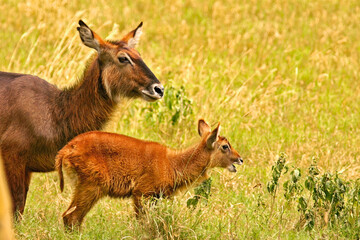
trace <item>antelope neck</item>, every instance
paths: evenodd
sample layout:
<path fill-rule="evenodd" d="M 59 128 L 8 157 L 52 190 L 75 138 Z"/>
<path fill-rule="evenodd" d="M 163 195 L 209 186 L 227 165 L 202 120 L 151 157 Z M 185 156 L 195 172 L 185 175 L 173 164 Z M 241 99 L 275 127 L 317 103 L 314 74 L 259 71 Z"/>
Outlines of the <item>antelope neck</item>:
<path fill-rule="evenodd" d="M 100 65 L 97 57 L 86 69 L 82 79 L 79 83 L 72 87 L 64 90 L 60 93 L 56 102 L 56 111 L 59 111 L 53 116 L 59 116 L 57 120 L 59 124 L 67 125 L 64 128 L 66 137 L 70 139 L 83 132 L 101 129 L 103 125 L 109 118 L 114 108 L 115 104 L 106 93 L 102 83 Z"/>

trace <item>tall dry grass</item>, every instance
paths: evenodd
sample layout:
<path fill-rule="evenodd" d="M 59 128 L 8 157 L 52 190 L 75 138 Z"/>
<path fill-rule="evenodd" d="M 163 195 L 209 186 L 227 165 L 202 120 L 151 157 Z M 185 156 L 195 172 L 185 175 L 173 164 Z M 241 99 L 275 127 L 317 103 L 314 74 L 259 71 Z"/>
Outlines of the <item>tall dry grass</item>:
<path fill-rule="evenodd" d="M 144 32 L 138 49 L 145 61 L 166 88 L 184 86 L 187 98 L 191 99 L 193 113 L 172 126 L 164 101 L 156 108 L 166 116 L 160 122 L 158 113 L 151 114 L 154 123 L 144 118 L 154 106 L 139 100 L 123 102 L 105 130 L 161 142 L 174 147 L 186 147 L 196 141 L 196 119 L 202 117 L 215 125 L 219 120 L 223 126 L 223 132 L 242 155 L 246 163 L 235 176 L 221 170 L 214 170 L 212 195 L 208 206 L 203 206 L 193 212 L 184 207 L 186 199 L 193 195 L 191 191 L 161 204 L 157 213 L 155 209 L 145 222 L 136 222 L 131 214 L 131 206 L 127 201 L 105 200 L 89 214 L 82 233 L 69 236 L 63 232 L 60 214 L 68 204 L 70 193 L 60 194 L 57 185 L 57 176 L 53 174 L 36 174 L 32 183 L 23 223 L 16 225 L 18 238 L 28 239 L 104 238 L 109 239 L 122 237 L 171 239 L 180 238 L 208 239 L 249 238 L 342 238 L 336 231 L 321 228 L 311 235 L 295 229 L 297 210 L 277 209 L 271 223 L 266 222 L 267 210 L 260 204 L 269 200 L 263 193 L 271 165 L 280 150 L 287 153 L 290 164 L 306 170 L 313 156 L 318 158 L 320 168 L 325 171 L 338 171 L 349 180 L 360 176 L 359 158 L 360 150 L 359 113 L 359 57 L 360 49 L 358 23 L 360 19 L 360 5 L 358 1 L 319 0 L 315 1 L 300 0 L 280 1 L 261 0 L 243 1 L 161 1 L 76 1 L 5 0 L 0 3 L 0 70 L 35 74 L 61 87 L 73 84 L 80 76 L 92 51 L 81 44 L 75 27 L 78 20 L 83 19 L 102 36 L 117 39 L 137 25 L 140 21 L 144 21 Z"/>

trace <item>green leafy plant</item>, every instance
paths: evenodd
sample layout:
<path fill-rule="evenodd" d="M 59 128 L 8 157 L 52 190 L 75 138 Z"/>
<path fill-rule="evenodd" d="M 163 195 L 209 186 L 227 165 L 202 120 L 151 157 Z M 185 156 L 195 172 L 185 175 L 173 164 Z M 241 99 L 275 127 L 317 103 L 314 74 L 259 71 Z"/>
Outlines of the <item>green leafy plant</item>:
<path fill-rule="evenodd" d="M 267 184 L 267 191 L 271 194 L 272 198 L 271 203 L 271 207 L 269 216 L 268 220 L 269 222 L 273 215 L 274 206 L 276 198 L 276 196 L 279 186 L 279 180 L 282 174 L 286 174 L 288 170 L 288 166 L 286 165 L 286 161 L 287 155 L 284 153 L 280 153 L 274 165 L 272 166 L 271 173 L 272 178 L 271 179 Z"/>
<path fill-rule="evenodd" d="M 208 200 L 210 196 L 211 187 L 212 179 L 210 178 L 203 182 L 197 187 L 195 188 L 194 193 L 195 193 L 194 197 L 191 198 L 187 200 L 187 207 L 191 208 L 191 207 L 195 208 L 201 199 L 204 204 L 207 204 Z"/>
<path fill-rule="evenodd" d="M 285 191 L 284 196 L 287 201 L 291 201 L 295 199 L 303 190 L 304 189 L 301 183 L 300 184 L 301 173 L 301 169 L 297 168 L 295 168 L 290 174 L 291 178 L 285 182 L 283 186 Z"/>
<path fill-rule="evenodd" d="M 173 86 L 169 85 L 165 87 L 164 100 L 162 101 L 158 101 L 148 104 L 145 108 L 141 109 L 144 114 L 146 122 L 152 124 L 157 124 L 166 123 L 170 122 L 173 126 L 179 123 L 183 120 L 193 116 L 193 111 L 192 100 L 188 97 L 184 86 L 180 86 L 178 89 Z"/>
<path fill-rule="evenodd" d="M 279 180 L 282 174 L 283 174 L 287 173 L 288 169 L 288 166 L 285 165 L 287 156 L 285 153 L 280 153 L 280 154 L 277 159 L 274 166 L 272 166 L 271 173 L 272 178 L 267 184 L 267 189 L 270 194 L 275 198 L 275 196 L 279 186 Z M 284 169 L 284 173 L 283 171 Z"/>
<path fill-rule="evenodd" d="M 308 230 L 314 229 L 317 215 L 323 220 L 319 223 L 333 225 L 346 213 L 344 211 L 346 202 L 345 193 L 347 192 L 349 184 L 340 178 L 338 173 L 334 174 L 329 173 L 325 173 L 321 175 L 314 158 L 313 162 L 309 168 L 308 175 L 305 181 L 305 188 L 309 191 L 308 196 L 309 196 L 307 201 L 305 196 L 299 197 L 298 204 L 298 209 L 302 215 L 301 215 L 300 219 L 306 219 L 304 227 Z"/>
<path fill-rule="evenodd" d="M 317 159 L 314 157 L 306 175 L 305 181 L 301 181 L 302 172 L 300 168 L 294 168 L 290 173 L 289 179 L 285 181 L 283 185 L 284 197 L 288 206 L 291 207 L 294 200 L 297 200 L 297 209 L 300 215 L 297 227 L 310 231 L 317 227 L 321 227 L 325 226 L 333 228 L 340 228 L 347 232 L 350 238 L 359 239 L 359 232 L 356 236 L 353 231 L 347 229 L 360 229 L 359 201 L 360 197 L 360 180 L 351 181 L 347 181 L 341 178 L 341 174 L 337 171 L 335 174 L 327 172 L 322 173 L 317 165 Z M 273 199 L 270 211 L 270 219 L 273 214 L 273 206 L 277 191 L 279 191 L 279 180 L 281 176 L 286 174 L 288 169 L 286 165 L 286 155 L 281 153 L 271 170 L 272 178 L 267 185 L 267 189 Z"/>

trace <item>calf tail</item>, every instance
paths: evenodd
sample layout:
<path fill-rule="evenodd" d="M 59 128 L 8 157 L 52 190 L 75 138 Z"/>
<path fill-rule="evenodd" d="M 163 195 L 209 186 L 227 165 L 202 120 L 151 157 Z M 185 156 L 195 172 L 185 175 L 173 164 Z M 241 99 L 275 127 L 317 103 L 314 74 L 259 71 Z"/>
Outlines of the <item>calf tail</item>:
<path fill-rule="evenodd" d="M 57 171 L 58 171 L 59 178 L 60 182 L 60 186 L 61 192 L 63 192 L 64 186 L 64 180 L 62 168 L 62 164 L 63 156 L 62 152 L 58 152 L 60 153 L 56 156 L 55 162 L 56 166 L 55 166 Z"/>

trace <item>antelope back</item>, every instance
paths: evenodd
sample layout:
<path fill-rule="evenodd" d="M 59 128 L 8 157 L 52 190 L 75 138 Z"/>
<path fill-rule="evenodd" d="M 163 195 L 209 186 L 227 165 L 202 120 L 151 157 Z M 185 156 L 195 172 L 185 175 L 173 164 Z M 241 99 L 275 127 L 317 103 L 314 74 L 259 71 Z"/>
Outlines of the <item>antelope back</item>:
<path fill-rule="evenodd" d="M 142 33 L 142 23 L 139 24 L 137 28 L 130 32 L 119 41 L 105 41 L 93 31 L 80 19 L 78 29 L 82 42 L 87 46 L 94 49 L 98 52 L 98 59 L 100 68 L 102 83 L 108 95 L 112 100 L 117 101 L 122 96 L 131 97 L 135 98 L 140 97 L 147 101 L 154 101 L 162 98 L 164 92 L 164 88 L 156 77 L 143 61 L 140 55 L 135 49 Z"/>

